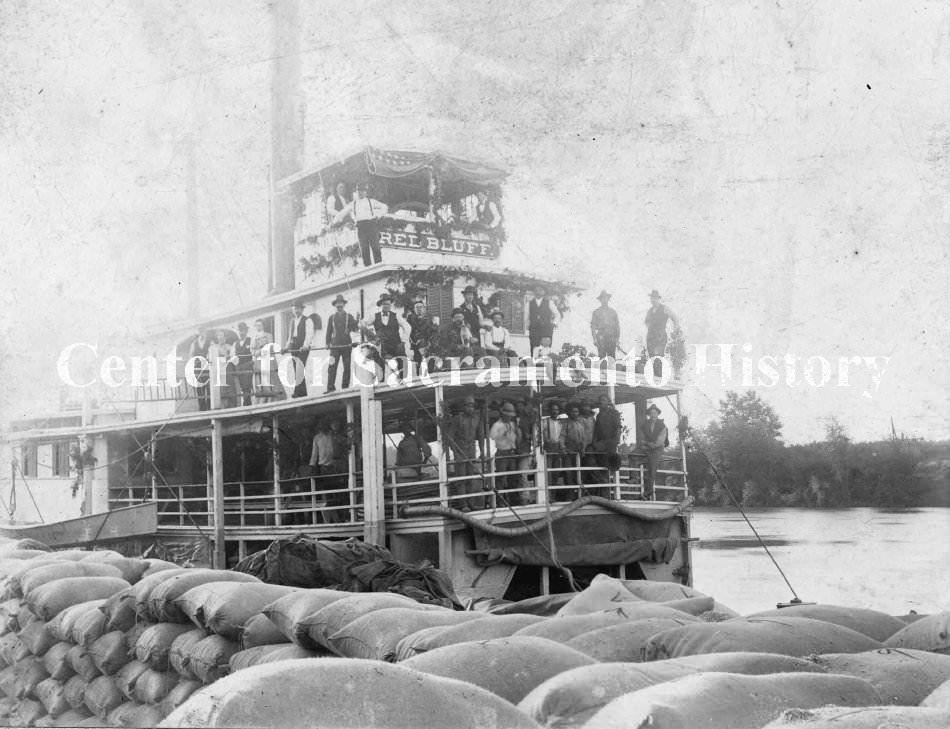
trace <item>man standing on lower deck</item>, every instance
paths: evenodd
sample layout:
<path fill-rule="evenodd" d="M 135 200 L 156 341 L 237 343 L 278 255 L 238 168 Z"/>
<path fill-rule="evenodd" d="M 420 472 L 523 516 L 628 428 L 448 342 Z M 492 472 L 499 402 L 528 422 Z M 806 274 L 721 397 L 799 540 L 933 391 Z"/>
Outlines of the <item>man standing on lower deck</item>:
<path fill-rule="evenodd" d="M 597 453 L 596 462 L 604 471 L 609 483 L 609 474 L 617 469 L 619 463 L 617 454 L 621 435 L 622 425 L 620 415 L 607 395 L 600 395 L 598 412 L 594 422 L 593 445 L 593 450 Z M 607 497 L 607 493 L 600 494 Z"/>
<path fill-rule="evenodd" d="M 516 411 L 512 403 L 505 402 L 500 411 L 500 418 L 490 428 L 489 436 L 495 444 L 496 448 L 494 469 L 497 475 L 517 470 L 519 457 L 517 451 L 519 436 L 518 426 L 515 421 Z M 503 498 L 508 504 L 517 505 L 521 504 L 520 492 L 509 490 L 516 488 L 519 481 L 518 476 L 496 475 L 497 489 L 505 491 Z"/>
<path fill-rule="evenodd" d="M 455 477 L 475 475 L 478 445 L 484 438 L 484 430 L 481 414 L 477 411 L 474 397 L 468 396 L 464 399 L 463 410 L 447 420 L 445 428 L 446 439 L 452 451 Z M 464 481 L 457 481 L 459 493 L 474 494 L 481 491 L 481 487 L 474 478 Z M 470 498 L 460 503 L 462 510 L 476 510 L 485 508 L 484 498 Z"/>
<path fill-rule="evenodd" d="M 644 485 L 644 498 L 651 500 L 655 497 L 655 479 L 660 457 L 669 443 L 667 429 L 663 421 L 658 418 L 662 411 L 654 404 L 650 404 L 646 412 L 647 418 L 641 426 L 640 435 L 641 446 L 647 455 L 648 467 Z"/>

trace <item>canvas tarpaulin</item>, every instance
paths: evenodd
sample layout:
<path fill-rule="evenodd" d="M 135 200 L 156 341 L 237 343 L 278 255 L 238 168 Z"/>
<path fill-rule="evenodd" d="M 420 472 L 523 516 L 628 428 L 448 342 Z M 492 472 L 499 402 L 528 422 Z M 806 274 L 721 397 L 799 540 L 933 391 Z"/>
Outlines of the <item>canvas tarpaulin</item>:
<path fill-rule="evenodd" d="M 672 559 L 678 546 L 678 540 L 672 533 L 673 518 L 657 521 L 645 521 L 618 514 L 576 516 L 554 522 L 552 526 L 558 561 L 565 566 L 587 566 L 627 564 L 638 561 L 646 561 L 667 563 Z M 475 548 L 472 552 L 483 565 L 503 562 L 514 564 L 541 566 L 557 566 L 552 558 L 547 530 L 530 535 L 512 537 L 495 535 L 474 529 Z"/>
<path fill-rule="evenodd" d="M 291 539 L 275 540 L 264 550 L 250 555 L 236 565 L 234 570 L 251 574 L 268 583 L 310 588 L 317 587 L 330 587 L 355 592 L 395 592 L 425 603 L 441 604 L 447 607 L 460 605 L 449 577 L 428 563 L 410 564 L 399 562 L 387 549 L 354 539 L 343 541 L 322 541 L 299 535 Z"/>

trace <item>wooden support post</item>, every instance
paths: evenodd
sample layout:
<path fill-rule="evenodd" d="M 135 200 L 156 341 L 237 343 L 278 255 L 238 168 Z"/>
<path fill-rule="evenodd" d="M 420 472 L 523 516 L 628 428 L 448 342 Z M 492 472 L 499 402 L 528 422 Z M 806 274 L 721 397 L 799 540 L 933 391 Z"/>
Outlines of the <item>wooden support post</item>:
<path fill-rule="evenodd" d="M 541 594 L 546 595 L 550 594 L 550 568 L 547 566 L 543 566 L 541 573 Z"/>
<path fill-rule="evenodd" d="M 357 503 L 355 490 L 356 486 L 356 448 L 351 444 L 348 454 L 348 476 L 347 480 L 348 498 L 350 506 L 349 515 L 349 521 L 354 524 L 357 521 L 356 512 L 356 507 Z M 354 407 L 352 401 L 347 401 L 346 406 L 346 418 L 347 426 L 352 428 L 351 432 L 356 433 Z"/>
<path fill-rule="evenodd" d="M 689 495 L 687 469 L 687 460 L 686 443 L 682 436 L 678 435 L 680 446 L 681 459 L 682 485 L 684 490 L 683 499 Z M 676 397 L 677 429 L 679 434 L 679 419 L 682 417 L 681 412 L 681 394 L 677 390 Z"/>
<path fill-rule="evenodd" d="M 225 547 L 224 506 L 223 457 L 222 426 L 220 421 L 216 418 L 211 420 L 211 466 L 212 488 L 214 507 L 214 549 L 213 566 L 217 569 L 226 569 Z"/>
<path fill-rule="evenodd" d="M 156 457 L 157 443 L 156 432 L 154 429 L 150 431 L 149 438 L 150 470 L 150 480 L 151 500 L 156 502 L 158 497 L 157 492 L 157 481 L 155 461 Z"/>
<path fill-rule="evenodd" d="M 279 444 L 279 423 L 277 414 L 273 414 L 271 419 L 272 423 L 272 439 L 271 439 L 273 482 L 273 498 L 275 526 L 281 526 L 281 520 L 280 467 Z"/>
<path fill-rule="evenodd" d="M 375 398 L 374 387 L 360 386 L 361 410 L 365 419 L 361 428 L 362 442 L 364 514 L 363 536 L 366 543 L 385 546 L 385 511 L 384 456 L 382 403 Z"/>
<path fill-rule="evenodd" d="M 626 564 L 620 564 L 618 569 L 618 573 L 619 579 L 623 580 L 627 579 L 626 570 Z"/>
<path fill-rule="evenodd" d="M 434 390 L 434 410 L 436 414 L 436 425 L 437 439 L 440 445 L 440 454 L 438 463 L 439 495 L 440 506 L 454 506 L 449 500 L 448 465 L 445 442 L 440 418 L 444 411 L 444 388 L 443 383 L 439 381 Z M 439 547 L 439 568 L 446 571 L 452 563 L 452 533 L 448 526 L 448 522 L 443 516 L 438 533 Z M 454 502 L 455 508 L 460 508 L 460 503 Z M 458 484 L 462 482 L 454 482 Z"/>
<path fill-rule="evenodd" d="M 444 384 L 440 381 L 434 389 L 434 407 L 436 415 L 436 426 L 437 440 L 440 445 L 440 454 L 437 466 L 439 482 L 439 498 L 441 506 L 453 506 L 449 501 L 447 448 L 443 436 L 442 424 L 439 419 L 444 409 Z"/>
<path fill-rule="evenodd" d="M 537 406 L 538 410 L 537 431 L 539 435 L 535 448 L 535 459 L 536 463 L 535 474 L 536 500 L 539 505 L 547 504 L 549 502 L 547 464 L 546 457 L 544 453 L 541 432 L 543 416 L 542 401 L 540 397 L 541 391 L 540 383 L 535 382 L 533 386 L 538 395 L 538 401 Z"/>

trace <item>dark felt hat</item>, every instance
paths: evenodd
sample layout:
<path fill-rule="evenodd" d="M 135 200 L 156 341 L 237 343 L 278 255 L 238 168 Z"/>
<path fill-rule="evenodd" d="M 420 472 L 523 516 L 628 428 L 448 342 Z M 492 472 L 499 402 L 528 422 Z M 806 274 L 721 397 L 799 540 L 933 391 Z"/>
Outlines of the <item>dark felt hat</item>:
<path fill-rule="evenodd" d="M 654 289 L 650 292 L 649 297 L 651 298 L 655 298 L 659 299 L 662 298 L 659 292 L 655 289 Z"/>
<path fill-rule="evenodd" d="M 392 303 L 392 296 L 387 292 L 383 292 L 376 303 L 377 306 L 381 306 L 385 302 Z"/>
<path fill-rule="evenodd" d="M 613 296 L 605 290 L 602 290 L 596 299 L 601 300 L 609 299 Z"/>
<path fill-rule="evenodd" d="M 467 285 L 463 290 L 463 294 L 468 293 L 477 294 L 477 287 L 474 285 Z"/>
<path fill-rule="evenodd" d="M 662 412 L 659 407 L 658 407 L 654 404 L 650 403 L 652 404 L 647 408 L 646 412 L 648 413 L 652 411 L 655 411 L 658 415 Z"/>
<path fill-rule="evenodd" d="M 336 305 L 341 303 L 346 306 L 347 300 L 341 295 L 343 294 L 338 294 L 334 299 L 332 303 L 333 306 L 337 306 Z"/>
<path fill-rule="evenodd" d="M 452 314 L 453 318 L 456 314 L 464 316 L 464 311 L 460 308 L 457 307 L 453 309 Z"/>

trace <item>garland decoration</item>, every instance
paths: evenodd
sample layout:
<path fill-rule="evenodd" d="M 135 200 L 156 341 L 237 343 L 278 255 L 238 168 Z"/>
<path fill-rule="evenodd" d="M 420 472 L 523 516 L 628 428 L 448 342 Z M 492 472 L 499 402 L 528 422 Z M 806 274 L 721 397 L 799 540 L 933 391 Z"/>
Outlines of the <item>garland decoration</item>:
<path fill-rule="evenodd" d="M 549 289 L 556 285 L 506 268 L 500 273 L 490 272 L 468 266 L 446 266 L 442 265 L 423 269 L 398 268 L 387 281 L 387 290 L 394 296 L 394 304 L 401 306 L 411 303 L 414 294 L 431 286 L 447 286 L 457 279 L 472 279 L 477 287 L 490 287 L 498 290 L 488 298 L 487 305 L 480 296 L 477 302 L 489 312 L 498 301 L 502 290 L 515 293 L 530 294 L 536 285 L 541 284 Z M 549 296 L 562 316 L 570 310 L 569 295 L 579 296 L 580 292 L 566 285 L 549 292 Z"/>
<path fill-rule="evenodd" d="M 354 243 L 344 248 L 336 247 L 331 248 L 326 254 L 318 254 L 308 258 L 302 257 L 299 261 L 305 275 L 310 276 L 326 271 L 331 274 L 348 260 L 352 266 L 357 266 L 361 258 L 361 253 L 359 243 Z"/>

